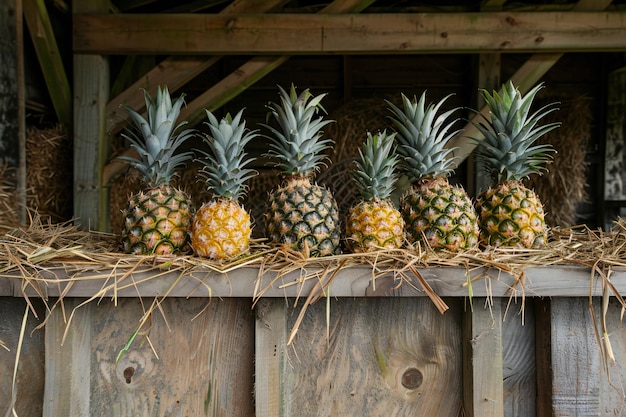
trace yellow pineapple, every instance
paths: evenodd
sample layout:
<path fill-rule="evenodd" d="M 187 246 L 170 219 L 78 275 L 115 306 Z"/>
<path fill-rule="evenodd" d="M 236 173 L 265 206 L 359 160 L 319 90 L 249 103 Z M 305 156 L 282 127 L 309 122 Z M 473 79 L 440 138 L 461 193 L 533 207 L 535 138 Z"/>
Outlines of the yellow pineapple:
<path fill-rule="evenodd" d="M 477 154 L 477 162 L 481 163 L 490 175 L 494 183 L 492 187 L 478 195 L 476 203 L 480 220 L 480 240 L 484 246 L 519 246 L 527 248 L 538 248 L 546 243 L 548 233 L 542 204 L 535 192 L 524 185 L 522 180 L 532 174 L 539 173 L 545 169 L 544 164 L 550 159 L 549 152 L 555 151 L 550 144 L 533 145 L 540 137 L 559 126 L 558 122 L 537 126 L 539 120 L 549 113 L 556 110 L 555 103 L 551 103 L 530 114 L 533 99 L 543 86 L 538 84 L 524 96 L 511 82 L 503 86 L 499 93 L 495 91 L 491 94 L 483 89 L 483 96 L 490 109 L 490 118 L 475 124 L 485 139 L 478 141 Z"/>
<path fill-rule="evenodd" d="M 147 188 L 131 197 L 123 211 L 124 221 L 122 233 L 122 244 L 124 252 L 136 254 L 170 254 L 175 252 L 188 250 L 188 234 L 193 211 L 191 199 L 186 193 L 170 184 L 177 168 L 194 156 L 189 152 L 176 153 L 180 146 L 194 135 L 195 131 L 190 129 L 183 130 L 176 134 L 187 121 L 175 125 L 185 99 L 182 94 L 173 104 L 167 87 L 159 88 L 155 100 L 145 91 L 144 95 L 146 104 L 148 120 L 131 108 L 126 107 L 133 128 L 122 135 L 129 141 L 132 148 L 138 153 L 138 157 L 123 156 L 117 157 L 128 163 L 140 172 Z"/>
<path fill-rule="evenodd" d="M 242 118 L 243 109 L 233 119 L 229 113 L 219 121 L 211 112 L 207 110 L 208 124 L 211 134 L 204 139 L 210 152 L 201 151 L 205 157 L 199 161 L 204 165 L 199 174 L 205 181 L 207 189 L 215 195 L 212 200 L 203 204 L 197 211 L 192 224 L 191 245 L 195 254 L 217 260 L 231 259 L 248 251 L 251 233 L 251 222 L 249 213 L 238 203 L 245 193 L 245 181 L 259 173 L 254 170 L 245 168 L 254 158 L 246 158 L 244 146 L 257 135 L 256 131 L 248 131 Z"/>
<path fill-rule="evenodd" d="M 391 249 L 400 248 L 404 242 L 404 221 L 401 214 L 390 199 L 397 177 L 394 171 L 398 160 L 394 152 L 394 134 L 389 135 L 384 131 L 376 135 L 367 132 L 367 137 L 362 150 L 358 150 L 360 158 L 356 162 L 356 167 L 353 171 L 353 179 L 361 200 L 349 209 L 346 230 L 348 245 L 353 252 L 364 252 L 379 249 Z"/>

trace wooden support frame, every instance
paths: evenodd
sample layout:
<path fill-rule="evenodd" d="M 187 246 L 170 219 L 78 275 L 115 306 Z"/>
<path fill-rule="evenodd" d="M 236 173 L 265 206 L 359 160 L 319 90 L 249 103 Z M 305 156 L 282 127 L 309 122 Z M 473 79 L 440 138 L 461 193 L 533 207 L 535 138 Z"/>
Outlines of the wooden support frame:
<path fill-rule="evenodd" d="M 139 14 L 113 15 L 95 15 L 79 14 L 74 17 L 74 50 L 78 53 L 110 54 L 114 53 L 133 54 L 177 53 L 208 54 L 352 54 L 478 53 L 483 52 L 546 52 L 617 51 L 626 49 L 625 14 L 620 12 L 481 12 L 477 13 L 379 14 L 244 14 L 233 16 L 218 14 L 160 14 L 147 16 Z"/>

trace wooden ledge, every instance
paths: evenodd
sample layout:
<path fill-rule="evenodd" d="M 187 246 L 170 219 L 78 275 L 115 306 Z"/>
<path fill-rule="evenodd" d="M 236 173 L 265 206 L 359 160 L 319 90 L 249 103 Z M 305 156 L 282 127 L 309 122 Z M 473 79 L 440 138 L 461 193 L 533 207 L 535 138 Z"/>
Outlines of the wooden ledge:
<path fill-rule="evenodd" d="M 158 296 L 181 297 L 305 297 L 313 291 L 319 291 L 320 282 L 330 290 L 329 294 L 334 297 L 369 297 L 384 296 L 415 297 L 426 296 L 421 282 L 411 273 L 406 273 L 403 278 L 391 272 L 382 273 L 375 278 L 371 266 L 342 268 L 331 280 L 331 273 L 323 274 L 321 268 L 290 272 L 279 277 L 276 272 L 268 272 L 259 278 L 259 268 L 243 267 L 227 273 L 221 273 L 199 267 L 183 272 L 178 270 L 158 271 L 151 269 L 139 269 L 133 272 L 113 270 L 71 273 L 62 267 L 48 268 L 32 272 L 32 276 L 23 276 L 17 273 L 0 277 L 0 296 L 27 296 L 63 297 L 151 297 Z M 471 292 L 472 296 L 516 297 L 582 297 L 602 295 L 602 279 L 596 274 L 593 278 L 589 268 L 577 266 L 526 267 L 520 278 L 493 268 L 475 268 L 468 270 L 463 268 L 443 267 L 417 268 L 418 273 L 439 297 L 466 297 L 471 294 L 467 278 L 471 276 Z M 612 286 L 621 294 L 626 293 L 626 268 L 615 268 L 610 276 Z"/>

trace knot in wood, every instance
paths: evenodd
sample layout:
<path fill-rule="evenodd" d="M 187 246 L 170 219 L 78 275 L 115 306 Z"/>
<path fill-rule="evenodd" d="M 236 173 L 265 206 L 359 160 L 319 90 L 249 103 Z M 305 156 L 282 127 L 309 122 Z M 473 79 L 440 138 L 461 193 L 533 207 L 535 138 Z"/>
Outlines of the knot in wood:
<path fill-rule="evenodd" d="M 129 384 L 132 382 L 132 378 L 135 372 L 135 368 L 133 367 L 128 367 L 124 369 L 123 373 L 126 383 Z"/>
<path fill-rule="evenodd" d="M 409 368 L 403 373 L 401 382 L 404 387 L 408 389 L 417 389 L 422 384 L 423 380 L 423 375 L 418 369 L 414 368 Z"/>

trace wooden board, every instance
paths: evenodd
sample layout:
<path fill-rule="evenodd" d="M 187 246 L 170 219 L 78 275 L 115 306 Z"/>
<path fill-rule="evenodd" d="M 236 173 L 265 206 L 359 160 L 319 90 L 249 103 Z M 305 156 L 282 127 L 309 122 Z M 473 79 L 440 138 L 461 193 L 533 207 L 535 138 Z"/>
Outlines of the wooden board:
<path fill-rule="evenodd" d="M 286 328 L 281 328 L 276 321 L 270 329 L 257 322 L 257 339 L 268 340 L 264 345 L 272 352 L 256 352 L 271 363 L 262 366 L 280 370 L 273 375 L 280 379 L 268 378 L 269 373 L 260 375 L 257 368 L 256 386 L 276 386 L 280 388 L 279 414 L 256 413 L 258 417 L 273 416 L 347 416 L 357 415 L 380 416 L 458 416 L 462 406 L 461 350 L 460 303 L 450 300 L 454 308 L 442 315 L 429 300 L 388 298 L 370 299 L 331 299 L 323 299 L 308 308 L 291 345 L 275 353 L 277 336 L 293 330 L 300 307 L 293 307 L 293 298 L 286 307 L 287 317 L 282 323 Z M 286 301 L 278 299 L 271 302 L 270 308 L 283 309 Z"/>
<path fill-rule="evenodd" d="M 468 13 L 308 14 L 245 14 L 234 17 L 220 14 L 156 14 L 152 15 L 128 14 L 74 15 L 74 50 L 78 53 L 117 54 L 157 54 L 161 53 L 206 54 L 317 54 L 338 53 L 343 54 L 376 53 L 396 54 L 438 52 L 452 53 L 503 52 L 533 52 L 620 51 L 626 46 L 626 29 L 623 25 L 623 14 L 618 12 L 483 12 L 479 13 Z"/>
<path fill-rule="evenodd" d="M 164 300 L 117 363 L 116 359 L 142 321 L 143 311 L 149 308 L 152 299 L 134 299 L 120 300 L 117 306 L 107 300 L 98 305 L 91 303 L 78 309 L 70 324 L 65 344 L 61 345 L 66 327 L 60 308 L 54 311 L 46 333 L 46 405 L 44 416 L 85 416 L 104 415 L 127 416 L 204 416 L 208 415 L 251 416 L 255 412 L 251 394 L 253 390 L 253 377 L 254 327 L 250 301 L 238 299 L 171 299 Z M 67 317 L 78 300 L 69 298 Z"/>
<path fill-rule="evenodd" d="M 44 380 L 44 330 L 34 330 L 40 324 L 43 313 L 40 302 L 34 301 L 40 320 L 36 319 L 30 311 L 24 330 L 23 340 L 18 365 L 17 377 L 13 386 L 13 376 L 22 328 L 22 323 L 27 304 L 24 299 L 9 297 L 0 297 L 0 416 L 14 416 L 11 412 L 13 406 L 18 416 L 41 416 L 43 404 Z M 15 403 L 11 402 L 14 396 Z"/>
<path fill-rule="evenodd" d="M 153 269 L 138 269 L 131 273 L 126 270 L 106 270 L 77 273 L 63 268 L 49 267 L 32 272 L 32 277 L 38 280 L 28 280 L 29 285 L 38 285 L 39 290 L 53 297 L 62 294 L 71 297 L 91 297 L 98 294 L 114 297 L 156 296 L 166 294 L 172 297 L 291 297 L 309 294 L 325 271 L 312 266 L 306 269 L 306 275 L 302 275 L 302 271 L 296 271 L 277 277 L 276 272 L 267 272 L 259 279 L 259 269 L 252 267 L 243 267 L 223 274 L 202 267 L 186 270 L 176 268 L 162 269 L 157 266 Z M 479 268 L 469 271 L 464 268 L 442 267 L 418 268 L 419 274 L 437 295 L 449 297 L 490 296 L 507 298 L 560 296 L 565 297 L 583 297 L 602 294 L 601 280 L 597 277 L 592 277 L 589 268 L 569 265 L 545 267 L 528 267 L 524 269 L 523 283 L 516 277 L 496 269 Z M 376 277 L 370 266 L 342 268 L 330 284 L 331 294 L 341 297 L 358 297 L 379 296 L 379 289 L 389 290 L 388 295 L 400 297 L 426 297 L 422 284 L 410 273 L 406 273 L 403 281 L 392 272 L 377 271 Z M 20 272 L 8 275 L 0 275 L 0 295 L 38 294 L 25 283 Z M 626 293 L 626 270 L 615 267 L 613 273 L 613 284 L 620 293 Z M 470 291 L 467 277 L 472 279 Z"/>

